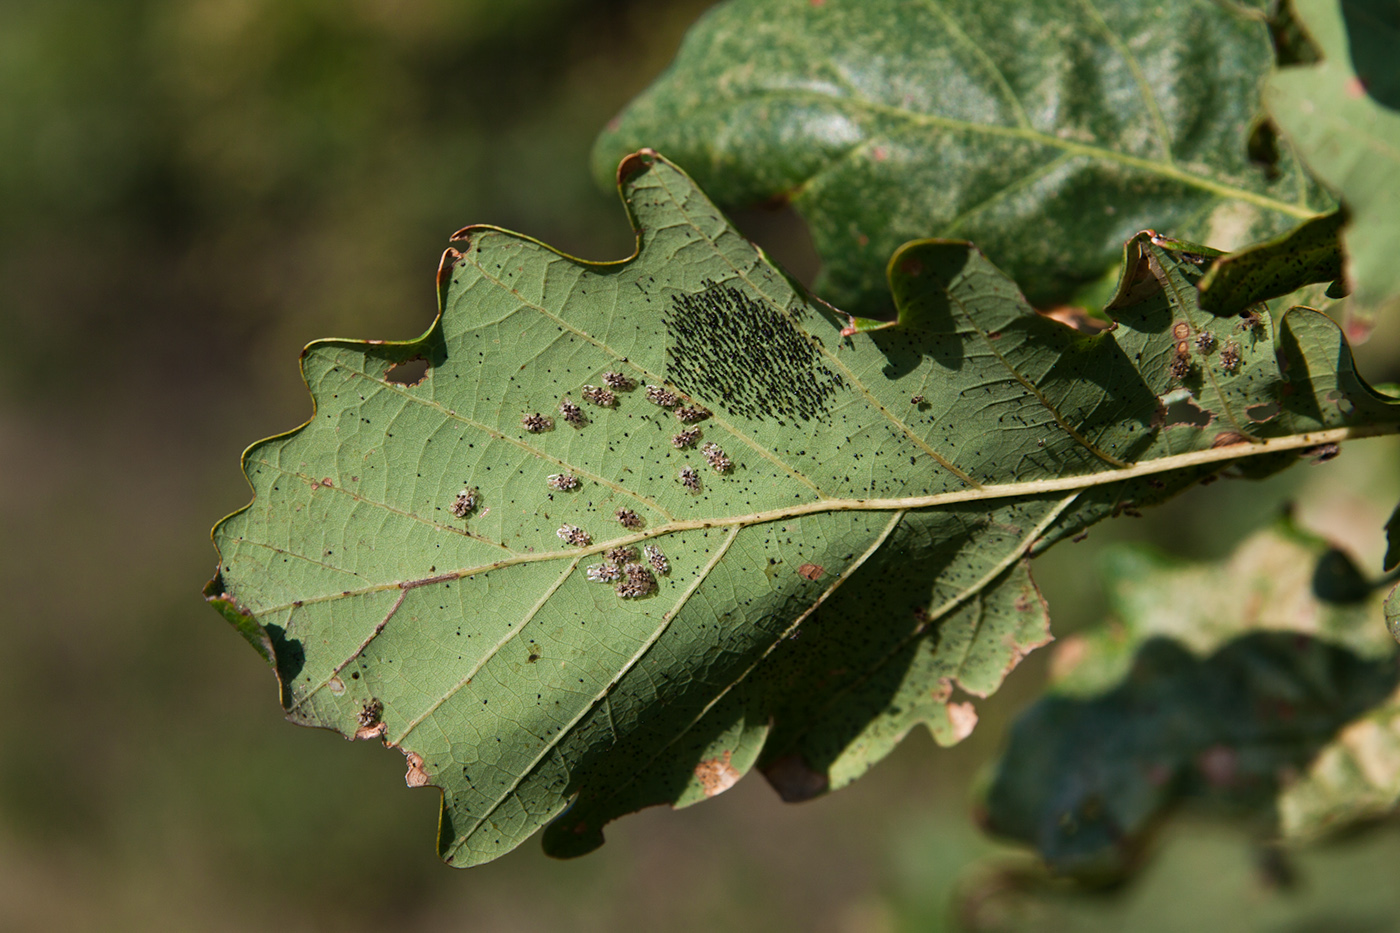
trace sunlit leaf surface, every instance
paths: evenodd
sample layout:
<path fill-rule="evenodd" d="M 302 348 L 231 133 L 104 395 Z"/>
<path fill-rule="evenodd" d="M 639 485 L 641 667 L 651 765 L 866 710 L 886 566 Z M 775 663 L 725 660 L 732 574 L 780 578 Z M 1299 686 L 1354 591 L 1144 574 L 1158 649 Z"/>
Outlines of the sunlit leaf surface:
<path fill-rule="evenodd" d="M 695 25 L 670 69 L 608 126 L 594 149 L 594 173 L 607 184 L 620 157 L 642 145 L 654 147 L 687 169 L 723 205 L 789 201 L 806 220 L 824 268 L 816 291 L 843 308 L 869 314 L 889 306 L 885 262 L 903 242 L 920 237 L 955 237 L 974 241 L 1040 308 L 1058 302 L 1111 269 L 1123 241 L 1145 227 L 1228 250 L 1278 234 L 1331 205 L 1331 200 L 1308 177 L 1285 144 L 1270 168 L 1249 161 L 1248 135 L 1259 111 L 1259 87 L 1274 61 L 1263 12 L 1228 3 L 1059 0 L 1014 4 L 888 0 L 730 0 Z"/>
<path fill-rule="evenodd" d="M 393 745 L 409 759 L 408 783 L 442 788 L 441 854 L 461 866 L 503 854 L 547 823 L 546 849 L 567 856 L 599 846 L 606 821 L 649 804 L 703 801 L 757 765 L 785 799 L 802 800 L 855 779 L 916 724 L 951 744 L 973 729 L 976 702 L 1048 634 L 1045 608 L 1027 572 L 1027 556 L 1106 517 L 1154 503 L 1230 465 L 1262 474 L 1287 466 L 1305 448 L 1394 427 L 1395 406 L 1359 382 L 1336 326 L 1315 311 L 1289 312 L 1275 342 L 1268 322 L 1209 316 L 1194 305 L 1198 259 L 1137 236 L 1113 310 L 1119 328 L 1090 337 L 1034 313 L 1009 280 L 965 242 L 913 243 L 893 257 L 889 279 L 902 313 L 895 324 L 848 318 L 809 300 L 672 165 L 646 151 L 624 161 L 619 179 L 638 232 L 638 254 L 614 264 L 583 263 L 519 235 L 481 226 L 461 231 L 440 272 L 443 313 L 423 337 L 403 343 L 326 340 L 307 347 L 301 364 L 317 408 L 306 426 L 249 448 L 243 464 L 257 497 L 215 529 L 223 564 L 208 597 L 277 668 L 290 719 Z M 1167 401 L 1195 398 L 1190 422 L 1174 422 Z"/>

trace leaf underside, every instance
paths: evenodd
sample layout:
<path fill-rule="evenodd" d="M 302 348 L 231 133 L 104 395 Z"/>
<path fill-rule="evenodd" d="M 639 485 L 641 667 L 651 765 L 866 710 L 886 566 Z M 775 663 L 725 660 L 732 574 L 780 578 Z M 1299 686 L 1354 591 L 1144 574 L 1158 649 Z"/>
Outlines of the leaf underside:
<path fill-rule="evenodd" d="M 1006 6 L 963 0 L 921 4 L 894 0 L 734 0 L 716 7 L 691 30 L 670 69 L 611 123 L 595 145 L 594 170 L 608 184 L 618 159 L 640 146 L 654 147 L 690 171 L 710 195 L 726 206 L 788 200 L 806 220 L 824 269 L 816 291 L 843 308 L 876 317 L 890 304 L 884 264 L 901 243 L 922 236 L 973 240 L 1040 308 L 1056 304 L 1111 269 L 1123 241 L 1144 227 L 1229 250 L 1276 235 L 1333 204 L 1285 145 L 1268 171 L 1249 160 L 1248 134 L 1259 113 L 1259 85 L 1274 63 L 1269 30 L 1261 14 L 1241 12 L 1236 5 L 1177 0 L 1153 4 L 1067 0 Z"/>
<path fill-rule="evenodd" d="M 1116 879 L 1135 866 L 1152 831 L 1177 802 L 1205 803 L 1247 815 L 1289 838 L 1311 836 L 1380 814 L 1400 800 L 1400 709 L 1392 693 L 1400 682 L 1393 644 L 1380 624 L 1382 596 L 1344 555 L 1284 520 L 1248 538 L 1225 562 L 1197 564 L 1178 563 L 1136 546 L 1109 552 L 1105 573 L 1114 623 L 1059 644 L 1050 692 L 1019 718 L 985 796 L 986 827 L 1034 846 L 1055 872 L 1100 880 Z"/>
<path fill-rule="evenodd" d="M 439 275 L 443 312 L 422 338 L 400 343 L 324 340 L 307 347 L 301 364 L 317 408 L 308 424 L 244 452 L 254 502 L 215 527 L 222 566 L 208 597 L 276 666 L 289 719 L 396 746 L 409 758 L 408 783 L 442 788 L 441 855 L 459 867 L 503 855 L 546 824 L 546 851 L 568 857 L 596 848 L 609 819 L 651 804 L 685 805 L 719 793 L 756 765 L 786 800 L 802 800 L 854 780 L 918 724 L 949 745 L 973 728 L 975 706 L 1027 652 L 1048 640 L 1046 611 L 1027 569 L 1027 557 L 1115 513 L 1162 500 L 1229 465 L 1260 475 L 1287 466 L 1302 446 L 1393 427 L 1396 407 L 1357 379 L 1345 341 L 1327 317 L 1301 308 L 1284 315 L 1276 342 L 1265 319 L 1252 328 L 1194 306 L 1196 266 L 1141 236 L 1133 240 L 1111 332 L 1088 337 L 1034 313 L 1009 280 L 965 242 L 923 241 L 899 251 L 889 271 L 899 322 L 848 321 L 804 294 L 732 227 L 684 173 L 649 151 L 625 160 L 618 178 L 638 236 L 638 253 L 619 263 L 583 263 L 527 238 L 485 226 L 462 230 Z M 687 425 L 647 398 L 654 385 L 712 413 L 694 425 L 724 460 L 673 440 Z M 659 548 L 668 573 L 636 554 L 637 599 L 602 581 L 612 548 Z M 1164 421 L 1163 395 L 1191 392 L 1207 416 L 1185 425 Z M 604 387 L 609 372 L 636 383 L 606 406 L 584 402 L 584 386 Z M 424 359 L 428 371 L 412 385 L 394 376 L 397 365 Z M 1181 365 L 1178 332 L 1202 347 Z M 697 490 L 681 482 L 682 468 L 695 470 Z"/>

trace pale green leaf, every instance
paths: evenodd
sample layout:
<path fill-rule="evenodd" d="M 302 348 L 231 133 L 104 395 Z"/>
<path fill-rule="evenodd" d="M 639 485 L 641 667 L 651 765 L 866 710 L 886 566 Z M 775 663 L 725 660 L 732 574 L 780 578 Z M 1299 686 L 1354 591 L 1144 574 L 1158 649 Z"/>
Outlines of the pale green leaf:
<path fill-rule="evenodd" d="M 1372 307 L 1400 296 L 1400 266 L 1394 259 L 1400 244 L 1400 70 L 1396 66 L 1396 49 L 1400 47 L 1400 8 L 1384 0 L 1294 0 L 1298 18 L 1323 55 L 1319 63 L 1279 70 L 1269 81 L 1264 98 L 1272 117 L 1314 173 L 1338 192 L 1350 216 L 1342 232 L 1346 274 L 1353 302 Z"/>
<path fill-rule="evenodd" d="M 786 199 L 805 218 L 824 266 L 816 291 L 843 308 L 870 316 L 889 305 L 883 267 L 898 245 L 917 237 L 956 237 L 973 241 L 1041 307 L 1058 302 L 1111 268 L 1123 241 L 1145 227 L 1230 250 L 1277 234 L 1332 205 L 1285 146 L 1270 173 L 1249 159 L 1248 136 L 1259 111 L 1259 86 L 1275 55 L 1262 12 L 1229 5 L 1177 0 L 1151 4 L 1076 0 L 1007 4 L 889 0 L 732 0 L 715 8 L 693 27 L 672 66 L 610 125 L 595 145 L 594 172 L 608 184 L 619 158 L 640 146 L 653 146 L 683 166 L 721 203 L 735 205 Z"/>
<path fill-rule="evenodd" d="M 790 800 L 808 797 L 855 779 L 917 724 L 948 744 L 968 734 L 976 702 L 1048 634 L 1045 608 L 1025 568 L 1027 557 L 1107 516 L 1155 503 L 1227 467 L 1270 473 L 1313 446 L 1397 428 L 1400 410 L 1356 378 L 1344 339 L 1325 316 L 1301 309 L 1284 315 L 1276 342 L 1266 320 L 1249 330 L 1194 308 L 1196 264 L 1142 237 L 1131 248 L 1150 275 L 1120 289 L 1117 330 L 1089 337 L 1035 314 L 1012 283 L 966 242 L 913 243 L 894 256 L 890 282 L 902 310 L 898 324 L 846 320 L 804 294 L 734 229 L 681 171 L 646 151 L 624 162 L 620 184 L 638 232 L 638 254 L 618 263 L 583 263 L 519 235 L 481 226 L 462 231 L 439 276 L 444 310 L 424 337 L 404 343 L 321 340 L 305 350 L 302 366 L 317 409 L 303 428 L 250 447 L 243 464 L 257 497 L 215 529 L 223 564 L 208 596 L 251 642 L 271 646 L 290 719 L 393 745 L 409 757 L 409 783 L 442 788 L 441 854 L 455 866 L 496 858 L 547 824 L 548 851 L 571 856 L 600 845 L 607 821 L 648 804 L 685 805 L 720 792 L 755 766 Z M 666 572 L 633 571 L 653 591 L 632 599 L 602 581 L 609 549 L 649 545 L 665 554 Z M 664 387 L 713 413 L 695 425 L 730 465 L 672 441 L 686 426 L 648 398 L 647 386 Z M 1213 420 L 1203 427 L 1165 424 L 1162 395 L 1195 388 Z M 1174 322 L 1216 338 L 1176 377 Z M 610 405 L 596 391 L 611 372 L 637 382 Z M 427 371 L 408 381 L 395 366 L 422 358 Z M 1229 344 L 1239 359 L 1223 369 L 1218 349 Z M 680 481 L 685 467 L 696 470 L 698 490 Z"/>

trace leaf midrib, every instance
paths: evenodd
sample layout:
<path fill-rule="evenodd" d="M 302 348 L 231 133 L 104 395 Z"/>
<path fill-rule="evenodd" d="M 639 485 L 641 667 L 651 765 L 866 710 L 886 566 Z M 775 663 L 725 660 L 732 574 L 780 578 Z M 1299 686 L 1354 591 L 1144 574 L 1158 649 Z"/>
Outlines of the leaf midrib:
<path fill-rule="evenodd" d="M 823 513 L 847 511 L 911 511 L 976 501 L 992 501 L 1057 492 L 1069 492 L 1194 467 L 1400 432 L 1400 424 L 1384 423 L 1320 430 L 1168 456 L 1095 473 L 1011 483 L 920 496 L 862 499 L 828 499 L 735 516 L 678 520 L 637 533 L 593 544 L 586 548 L 531 553 L 422 578 L 376 584 L 363 588 L 260 608 L 258 612 L 274 612 L 305 605 L 430 583 L 449 582 L 514 565 L 552 560 L 572 560 L 684 531 L 752 525 Z"/>
<path fill-rule="evenodd" d="M 779 90 L 759 89 L 743 94 L 737 94 L 700 104 L 687 111 L 692 115 L 729 109 L 748 98 L 809 98 L 828 103 L 833 102 L 876 115 L 888 116 L 911 124 L 965 132 L 970 134 L 1014 138 L 1149 172 L 1222 197 L 1239 200 L 1298 219 L 1310 219 L 1320 213 L 1304 205 L 1287 202 L 1186 171 L 1175 165 L 1057 137 L 1037 130 L 973 122 L 918 112 L 853 96 L 844 98 L 805 89 L 783 88 Z M 789 192 L 793 198 L 800 197 L 810 178 L 792 187 Z M 837 158 L 828 161 L 828 165 L 847 158 L 861 146 L 856 145 Z"/>

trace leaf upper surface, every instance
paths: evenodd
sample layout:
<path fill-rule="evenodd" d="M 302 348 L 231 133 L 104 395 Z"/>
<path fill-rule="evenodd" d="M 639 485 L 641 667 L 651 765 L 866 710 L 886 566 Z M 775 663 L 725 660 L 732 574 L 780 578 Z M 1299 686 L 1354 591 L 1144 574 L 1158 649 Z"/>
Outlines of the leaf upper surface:
<path fill-rule="evenodd" d="M 1400 79 L 1396 79 L 1395 50 L 1400 44 L 1400 10 L 1382 0 L 1295 0 L 1296 13 L 1324 56 L 1321 62 L 1283 69 L 1270 78 L 1264 100 L 1272 116 L 1314 172 L 1339 193 L 1350 215 L 1341 235 L 1346 254 L 1345 271 L 1355 302 L 1372 307 L 1400 296 L 1400 274 L 1393 259 L 1400 235 L 1396 219 L 1400 214 Z"/>
<path fill-rule="evenodd" d="M 671 68 L 609 125 L 595 146 L 595 173 L 608 181 L 619 157 L 649 145 L 685 166 L 720 203 L 740 205 L 788 199 L 805 218 L 825 267 L 816 290 L 845 309 L 871 315 L 890 304 L 884 277 L 885 260 L 906 240 L 931 236 L 971 239 L 1040 306 L 1055 303 L 1110 269 L 1125 238 L 1147 227 L 1230 250 L 1281 232 L 1331 205 L 1289 151 L 1282 152 L 1272 182 L 1248 158 L 1246 137 L 1259 109 L 1259 84 L 1274 56 L 1263 16 L 1229 5 L 1176 0 L 1152 4 L 1077 0 L 1001 5 L 958 0 L 913 3 L 902 0 L 733 0 L 714 9 L 692 29 Z"/>
<path fill-rule="evenodd" d="M 1132 247 L 1149 279 L 1124 279 L 1116 331 L 1087 337 L 1034 313 L 1009 280 L 967 243 L 927 241 L 900 250 L 889 271 L 902 316 L 895 324 L 847 320 L 799 291 L 671 164 L 645 151 L 623 163 L 620 186 L 639 235 L 637 255 L 619 263 L 585 263 L 495 227 L 462 230 L 441 271 L 442 314 L 423 338 L 402 343 L 320 340 L 302 354 L 316 413 L 303 428 L 249 447 L 243 462 L 256 498 L 214 530 L 222 561 L 209 599 L 276 666 L 290 719 L 397 746 L 409 760 L 408 783 L 442 788 L 441 853 L 456 866 L 504 854 L 547 823 L 546 848 L 564 856 L 600 845 L 605 822 L 645 805 L 702 801 L 758 766 L 786 799 L 803 799 L 853 780 L 917 724 L 951 744 L 973 728 L 975 706 L 1025 654 L 1048 639 L 1046 611 L 1025 567 L 1027 556 L 1106 517 L 1163 499 L 1237 460 L 1277 470 L 1307 446 L 1394 427 L 1396 406 L 1359 382 L 1342 336 L 1325 316 L 1300 309 L 1283 316 L 1279 340 L 1193 306 L 1195 265 L 1142 237 Z M 1182 380 L 1171 375 L 1177 321 L 1239 345 L 1234 367 L 1202 353 Z M 1202 427 L 1163 424 L 1162 394 L 1193 385 L 1214 419 Z M 724 462 L 676 439 L 688 425 L 647 396 L 665 390 L 706 411 L 694 444 L 718 444 Z M 640 583 L 630 594 L 599 580 L 612 563 Z M 396 365 L 422 358 L 427 372 L 412 385 L 393 378 Z M 1261 403 L 1277 410 L 1255 422 L 1246 410 Z"/>

